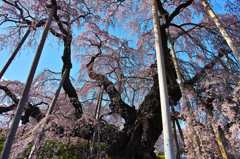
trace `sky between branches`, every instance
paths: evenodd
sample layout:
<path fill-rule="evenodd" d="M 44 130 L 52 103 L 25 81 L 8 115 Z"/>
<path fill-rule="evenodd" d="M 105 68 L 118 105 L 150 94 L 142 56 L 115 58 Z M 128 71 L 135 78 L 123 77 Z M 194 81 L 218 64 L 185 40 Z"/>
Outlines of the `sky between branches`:
<path fill-rule="evenodd" d="M 51 42 L 54 41 L 54 37 L 50 34 L 48 34 L 48 37 L 44 46 L 40 60 L 37 69 L 35 76 L 36 75 L 42 71 L 44 69 L 48 69 L 55 72 L 61 72 L 62 64 L 62 60 L 61 58 L 63 50 L 63 46 L 58 46 L 58 44 L 55 39 L 55 43 Z M 5 73 L 3 77 L 3 79 L 12 80 L 18 80 L 23 83 L 26 81 L 36 50 L 30 48 L 29 50 L 25 49 L 21 49 Z M 133 36 L 129 36 L 130 32 L 129 31 L 125 32 L 122 31 L 125 29 L 118 27 L 120 28 L 114 29 L 116 30 L 110 29 L 110 34 L 112 34 L 118 37 L 118 38 L 122 37 L 132 41 L 132 45 L 134 45 L 134 41 L 138 38 Z M 11 55 L 13 51 L 12 51 L 5 49 L 4 50 L 0 52 L 0 69 L 2 69 Z M 214 0 L 215 4 L 213 8 L 216 14 L 219 14 L 224 12 L 223 0 Z M 74 60 L 72 60 L 72 62 L 73 66 L 71 71 L 71 75 L 73 78 L 77 78 L 78 71 L 80 67 L 78 63 Z M 7 28 L 12 25 L 10 24 L 8 25 L 4 25 L 0 26 L 0 34 L 5 33 Z M 40 36 L 39 38 L 38 42 L 40 40 Z"/>

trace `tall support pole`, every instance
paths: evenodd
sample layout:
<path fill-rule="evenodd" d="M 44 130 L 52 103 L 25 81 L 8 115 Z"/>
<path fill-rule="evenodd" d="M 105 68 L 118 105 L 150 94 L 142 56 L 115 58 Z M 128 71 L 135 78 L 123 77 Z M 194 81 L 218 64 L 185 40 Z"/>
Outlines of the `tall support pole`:
<path fill-rule="evenodd" d="M 207 1 L 208 0 L 201 0 L 202 3 L 207 10 L 210 16 L 211 17 L 218 28 L 226 41 L 233 52 L 239 61 L 240 61 L 240 52 L 237 46 L 234 41 L 230 38 L 230 36 L 223 26 L 222 25 L 218 18 Z"/>
<path fill-rule="evenodd" d="M 175 135 L 173 136 L 174 138 L 175 149 L 176 157 L 177 159 L 180 158 L 179 149 L 177 138 L 175 125 L 171 125 L 174 127 L 174 131 Z M 169 43 L 171 53 L 172 52 L 174 52 L 173 45 L 173 43 L 169 32 L 169 28 L 167 28 L 165 29 L 166 33 Z M 163 24 L 167 24 L 165 23 L 167 22 L 166 15 L 162 15 Z M 174 119 L 172 122 L 172 124 L 175 124 L 175 120 L 179 125 L 179 123 L 178 119 Z M 174 112 L 174 107 L 172 107 L 172 112 Z M 179 132 L 182 132 L 181 129 L 180 125 L 179 128 L 180 126 Z M 183 140 L 183 137 L 182 138 Z"/>
<path fill-rule="evenodd" d="M 219 131 L 218 132 L 218 127 L 215 126 L 215 123 L 213 123 L 214 114 L 213 114 L 212 110 L 208 109 L 207 112 L 208 117 L 212 120 L 211 123 L 212 129 L 216 137 L 218 146 L 223 159 L 227 159 L 229 158 L 225 147 Z"/>
<path fill-rule="evenodd" d="M 70 67 L 67 67 L 64 72 L 58 87 L 55 93 L 54 97 L 48 110 L 47 115 L 48 115 L 52 114 L 54 107 L 58 97 L 63 84 L 65 80 L 66 76 L 70 69 Z"/>
<path fill-rule="evenodd" d="M 182 95 L 185 89 L 184 83 L 183 83 L 180 71 L 178 65 L 175 52 L 174 49 L 173 43 L 168 29 L 166 29 L 167 35 L 169 40 L 169 44 L 173 59 L 174 65 L 176 72 L 179 83 L 180 88 Z M 211 124 L 212 128 L 214 133 L 215 133 L 217 140 L 217 141 L 222 157 L 225 159 L 229 158 L 227 156 L 227 154 L 224 145 L 221 138 L 220 139 L 220 135 L 216 129 L 214 124 L 212 122 Z M 197 156 L 200 157 L 200 155 L 202 155 L 200 144 L 201 142 L 203 152 L 205 152 L 205 148 L 203 146 L 202 141 L 199 130 L 193 130 L 194 135 L 199 137 L 199 141 L 194 138 L 193 139 L 194 142 L 198 145 L 199 153 L 201 153 Z M 187 111 L 187 116 L 193 116 L 192 109 L 192 108 L 189 101 L 186 101 Z M 207 110 L 207 114 L 210 119 L 214 118 L 213 117 L 213 114 L 211 110 Z M 193 122 L 194 121 L 190 120 L 189 126 L 192 130 L 193 128 Z M 195 120 L 194 116 L 193 119 Z"/>
<path fill-rule="evenodd" d="M 99 159 L 100 155 L 101 146 L 100 143 L 101 145 L 100 140 L 100 126 L 98 124 L 98 143 L 97 154 L 96 158 Z"/>
<path fill-rule="evenodd" d="M 43 32 L 42 37 L 36 52 L 31 68 L 25 85 L 24 89 L 22 93 L 21 98 L 17 107 L 17 110 L 13 120 L 9 134 L 6 142 L 5 143 L 3 151 L 1 157 L 1 159 L 7 159 L 10 153 L 11 148 L 13 143 L 20 120 L 26 101 L 28 97 L 28 95 L 33 78 L 38 64 L 43 47 L 48 33 L 49 28 L 51 24 L 54 13 L 56 12 L 57 6 L 52 6 L 52 7 L 47 23 Z"/>
<path fill-rule="evenodd" d="M 174 65 L 178 80 L 180 88 L 181 93 L 182 95 L 185 89 L 184 84 L 182 80 L 182 78 L 178 65 L 175 52 L 173 42 L 168 28 L 166 28 L 166 34 L 169 42 L 170 50 L 172 54 L 172 57 Z M 187 107 L 187 112 L 186 112 L 188 117 L 193 116 L 192 109 L 189 101 L 185 101 L 187 102 L 185 103 Z M 194 129 L 193 122 L 194 121 L 190 120 L 189 125 L 190 129 L 194 130 L 193 131 L 194 136 L 198 136 L 198 137 L 201 142 L 201 138 L 200 133 L 196 133 Z M 201 153 L 201 149 L 199 141 L 195 138 L 193 138 L 194 143 L 198 146 L 198 152 L 199 150 L 198 158 L 200 158 Z M 163 16 L 163 21 L 164 25 L 166 23 L 166 19 L 164 15 Z M 174 111 L 174 108 L 173 109 Z M 198 134 L 200 135 L 197 135 Z"/>
<path fill-rule="evenodd" d="M 98 138 L 101 137 L 100 136 L 99 119 L 101 108 L 102 99 L 103 93 L 103 89 L 104 85 L 102 83 L 101 87 L 97 103 L 97 105 L 94 116 L 96 121 L 97 121 L 97 125 L 96 123 L 97 126 L 94 131 L 93 135 L 92 144 L 91 155 L 92 155 L 94 150 L 95 144 L 96 129 L 97 131 L 98 129 Z M 99 146 L 101 145 L 98 145 L 98 149 L 99 151 Z M 99 142 L 99 138 L 98 140 L 98 144 Z"/>
<path fill-rule="evenodd" d="M 69 70 L 69 68 L 66 68 L 64 72 L 60 82 L 54 96 L 49 108 L 47 113 L 45 121 L 42 126 L 40 131 L 34 144 L 32 148 L 29 156 L 28 159 L 32 159 L 36 149 L 38 143 L 39 144 L 41 142 L 42 138 L 44 135 L 44 128 L 48 121 L 49 114 L 50 115 L 51 115 L 53 111 L 55 105 L 61 89 L 64 81 L 65 81 L 66 76 Z"/>
<path fill-rule="evenodd" d="M 21 47 L 28 36 L 32 29 L 31 26 L 27 31 L 22 39 L 18 45 L 9 59 L 5 65 L 0 73 L 0 80 L 11 63 Z"/>
<path fill-rule="evenodd" d="M 156 52 L 157 60 L 158 74 L 159 82 L 160 96 L 161 102 L 162 120 L 163 128 L 164 140 L 165 158 L 170 159 L 175 159 L 175 153 L 171 127 L 170 110 L 169 105 L 166 79 L 163 52 L 161 37 L 160 30 L 160 25 L 158 17 L 157 7 L 157 3 L 156 0 L 152 0 L 152 6 L 153 18 L 154 30 L 155 38 Z"/>
<path fill-rule="evenodd" d="M 173 117 L 171 120 L 171 124 L 172 128 L 173 136 L 174 145 L 176 154 L 176 159 L 180 159 L 179 144 L 178 143 L 176 129 L 175 120 L 177 120 Z"/>

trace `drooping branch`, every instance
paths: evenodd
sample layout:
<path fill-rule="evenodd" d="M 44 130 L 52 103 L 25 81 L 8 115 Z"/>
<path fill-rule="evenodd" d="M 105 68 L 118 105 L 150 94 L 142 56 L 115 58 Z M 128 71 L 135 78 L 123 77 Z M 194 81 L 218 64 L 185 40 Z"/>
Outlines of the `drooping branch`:
<path fill-rule="evenodd" d="M 3 0 L 3 2 L 14 7 L 20 12 L 20 16 L 23 20 L 24 21 L 28 22 L 28 20 L 26 20 L 24 16 L 23 9 L 19 7 L 21 6 L 18 5 L 19 2 L 18 1 L 14 1 L 14 3 L 12 3 L 6 0 Z"/>
<path fill-rule="evenodd" d="M 86 21 L 86 17 L 91 14 L 92 14 L 90 10 L 90 9 L 85 2 L 82 2 L 88 11 L 87 13 L 83 15 L 79 15 L 78 17 L 73 19 L 69 24 L 73 24 L 77 19 L 84 18 Z"/>
<path fill-rule="evenodd" d="M 52 28 L 49 29 L 51 33 L 55 36 L 59 38 L 64 39 L 64 35 L 57 32 Z"/>
<path fill-rule="evenodd" d="M 33 23 L 34 22 L 28 19 L 25 18 L 29 17 L 31 18 L 35 21 L 36 19 L 31 16 L 29 11 L 25 8 L 24 7 L 19 1 L 14 1 L 14 3 L 12 3 L 6 0 L 3 0 L 3 2 L 17 9 L 20 13 L 20 15 L 19 16 L 21 20 L 22 18 L 22 21 L 18 20 L 20 21 L 16 21 L 12 19 L 10 19 L 6 16 L 8 15 L 4 16 L 5 18 L 5 20 L 0 24 L 4 24 L 2 23 L 10 21 L 12 22 L 25 24 L 25 22 L 28 26 L 32 26 Z M 35 27 L 40 27 L 45 25 L 46 23 L 47 18 L 45 18 L 39 21 L 38 22 Z M 23 16 L 25 15 L 24 11 L 25 10 L 27 10 L 26 11 L 28 16 Z M 23 10 L 22 8 L 23 8 L 25 9 Z"/>
<path fill-rule="evenodd" d="M 181 11 L 182 10 L 192 4 L 193 0 L 189 0 L 184 3 L 178 6 L 172 13 L 169 17 L 164 25 L 164 28 L 170 27 L 169 26 L 171 22 Z"/>
<path fill-rule="evenodd" d="M 6 112 L 8 112 L 12 110 L 16 109 L 17 105 L 15 104 L 13 104 L 7 107 L 0 107 L 0 114 L 2 114 Z"/>
<path fill-rule="evenodd" d="M 199 81 L 200 78 L 201 80 L 201 78 L 206 72 L 208 70 L 212 69 L 214 66 L 219 60 L 219 59 L 223 57 L 223 55 L 229 53 L 226 51 L 224 51 L 220 49 L 219 51 L 219 55 L 212 61 L 208 64 L 198 73 L 192 78 L 191 79 L 184 82 L 185 87 L 186 86 L 188 86 L 186 85 L 191 86 Z"/>
<path fill-rule="evenodd" d="M 166 20 L 166 22 L 163 26 L 163 28 L 165 28 L 169 27 L 169 26 L 171 22 L 181 11 L 182 10 L 192 4 L 193 0 L 189 0 L 184 3 L 179 5 L 172 13 L 170 16 L 169 16 L 167 11 L 163 8 L 162 2 L 159 0 L 157 1 L 158 9 L 158 10 L 161 16 L 165 16 Z"/>
<path fill-rule="evenodd" d="M 157 0 L 157 6 L 158 4 L 157 8 L 158 6 L 158 10 L 160 13 L 160 15 L 168 15 L 168 13 L 163 7 L 161 0 Z"/>
<path fill-rule="evenodd" d="M 116 88 L 115 88 L 114 84 L 103 75 L 94 72 L 93 68 L 94 60 L 102 53 L 98 53 L 98 54 L 92 57 L 90 61 L 86 66 L 88 70 L 88 74 L 90 78 L 100 82 L 100 83 L 104 85 L 104 89 L 107 93 L 111 100 L 111 102 L 109 106 L 112 111 L 117 114 L 120 114 L 123 119 L 125 119 L 126 122 L 130 121 L 136 117 L 136 110 L 128 105 L 122 100 L 120 95 Z"/>
<path fill-rule="evenodd" d="M 10 97 L 14 103 L 18 103 L 19 101 L 16 96 L 16 95 L 11 92 L 8 88 L 9 87 L 5 86 L 0 85 L 0 89 L 4 91 L 6 94 L 6 95 Z"/>
<path fill-rule="evenodd" d="M 5 86 L 0 85 L 0 89 L 4 91 L 6 95 L 10 97 L 14 103 L 14 104 L 11 105 L 7 107 L 0 107 L 0 114 L 10 111 L 16 109 L 18 102 L 19 101 L 15 95 Z"/>
<path fill-rule="evenodd" d="M 171 23 L 171 25 L 178 28 L 182 30 L 182 32 L 177 36 L 180 36 L 184 34 L 185 34 L 198 46 L 204 51 L 210 52 L 206 49 L 206 48 L 199 40 L 195 38 L 191 35 L 188 33 L 194 29 L 191 29 L 190 27 L 190 29 L 186 31 L 185 29 L 178 25 Z"/>
<path fill-rule="evenodd" d="M 58 25 L 58 26 L 62 33 L 66 35 L 67 36 L 71 35 L 70 34 L 64 27 L 62 22 L 60 20 L 59 16 L 57 14 L 57 10 L 54 14 L 54 17 Z M 57 5 L 57 4 L 56 0 L 51 0 L 52 4 L 53 5 Z"/>
<path fill-rule="evenodd" d="M 29 122 L 29 118 L 30 116 L 36 119 L 38 120 L 36 121 L 40 121 L 45 115 L 45 114 L 41 112 L 41 110 L 37 107 L 36 106 L 41 104 L 39 103 L 33 106 L 31 103 L 27 102 L 27 107 L 26 105 L 24 109 L 25 111 L 24 116 L 21 117 L 22 123 L 23 124 L 27 124 L 25 123 Z M 4 86 L 0 85 L 0 89 L 4 91 L 6 95 L 10 97 L 14 103 L 11 105 L 7 107 L 0 107 L 0 114 L 16 109 L 17 105 L 19 101 L 19 99 L 15 96 L 17 95 L 13 94 L 7 86 Z"/>

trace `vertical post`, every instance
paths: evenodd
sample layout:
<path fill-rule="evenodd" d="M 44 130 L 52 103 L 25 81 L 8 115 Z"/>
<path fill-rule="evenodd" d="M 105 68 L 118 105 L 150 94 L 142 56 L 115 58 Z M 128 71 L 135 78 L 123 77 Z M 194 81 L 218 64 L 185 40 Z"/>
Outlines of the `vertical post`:
<path fill-rule="evenodd" d="M 174 63 L 174 65 L 178 80 L 180 88 L 181 93 L 182 95 L 185 89 L 184 84 L 182 80 L 182 78 L 178 65 L 175 52 L 173 42 L 168 28 L 166 28 L 166 34 L 169 41 L 170 50 L 172 54 L 172 58 Z M 194 119 L 191 106 L 189 101 L 186 101 L 187 109 L 188 107 L 187 112 L 186 111 L 188 117 L 192 116 L 193 118 Z M 190 120 L 189 126 L 192 130 L 193 128 L 193 132 L 196 137 L 197 135 L 200 141 L 201 139 L 200 133 L 196 133 L 194 129 L 193 122 L 194 121 Z M 198 146 L 198 152 L 199 150 L 198 159 L 201 155 L 201 149 L 199 141 L 195 138 L 193 138 L 194 143 Z M 163 21 L 164 25 L 166 23 L 166 19 L 164 15 L 163 16 Z M 173 109 L 174 111 L 174 108 Z"/>
<path fill-rule="evenodd" d="M 54 107 L 58 97 L 63 84 L 65 80 L 67 74 L 70 68 L 68 67 L 67 67 L 64 72 L 62 78 L 56 91 L 53 99 L 48 110 L 47 115 L 48 115 L 52 114 Z"/>
<path fill-rule="evenodd" d="M 45 125 L 48 121 L 48 116 L 52 114 L 54 107 L 58 97 L 64 81 L 65 81 L 66 76 L 69 70 L 69 68 L 66 68 L 64 72 L 60 82 L 54 96 L 49 108 L 46 116 L 46 119 L 42 126 L 40 131 L 34 144 L 32 148 L 29 156 L 28 159 L 32 159 L 33 156 L 36 149 L 37 144 L 41 141 L 43 136 L 44 136 L 44 129 Z"/>
<path fill-rule="evenodd" d="M 215 122 L 214 124 L 212 119 L 211 124 L 212 128 L 217 140 L 216 140 L 220 151 L 223 159 L 227 159 L 229 158 L 225 147 L 219 132 L 218 129 L 219 128 L 215 126 Z M 207 112 L 208 117 L 211 119 L 215 118 L 214 117 L 214 115 L 212 111 L 212 110 L 208 109 Z"/>
<path fill-rule="evenodd" d="M 25 85 L 24 89 L 22 93 L 21 98 L 17 107 L 17 110 L 13 120 L 9 134 L 6 142 L 5 143 L 4 148 L 2 152 L 1 159 L 7 159 L 10 153 L 10 152 L 14 139 L 16 133 L 20 120 L 27 98 L 30 88 L 35 72 L 38 64 L 43 47 L 48 33 L 49 28 L 51 24 L 53 16 L 57 8 L 57 6 L 52 6 L 51 12 L 47 21 L 47 23 L 43 32 L 42 37 L 36 52 L 31 68 Z"/>
<path fill-rule="evenodd" d="M 100 140 L 100 126 L 98 124 L 98 143 L 97 156 L 96 158 L 99 159 L 100 155 L 100 152 L 101 147 L 100 143 L 101 145 Z"/>
<path fill-rule="evenodd" d="M 220 31 L 226 41 L 233 52 L 239 61 L 240 61 L 240 53 L 238 48 L 234 41 L 230 38 L 230 36 L 223 26 L 222 25 L 218 18 L 207 1 L 208 0 L 201 0 L 202 3 L 207 10 L 210 16 Z"/>
<path fill-rule="evenodd" d="M 177 61 L 176 56 L 174 49 L 172 40 L 168 28 L 167 31 L 167 35 L 169 40 L 170 50 L 171 50 L 173 59 L 174 65 L 176 72 L 180 87 L 180 90 L 182 95 L 185 89 L 180 72 Z M 198 136 L 199 140 L 199 141 L 194 138 L 193 139 L 194 142 L 198 145 L 199 153 L 198 158 L 201 157 L 202 154 L 200 144 L 201 142 L 203 152 L 205 152 L 205 149 L 202 143 L 201 135 L 200 134 L 199 130 L 196 130 L 196 132 L 193 128 L 193 122 L 191 119 L 189 125 L 189 127 L 194 130 L 193 131 L 194 135 Z M 226 159 L 228 158 L 227 155 L 224 145 L 222 141 L 218 132 L 217 132 L 215 127 L 213 123 L 211 125 L 216 136 L 218 145 L 223 158 Z M 187 110 L 187 116 L 193 116 L 194 121 L 195 120 L 194 116 L 193 115 L 192 109 L 189 101 L 186 101 L 186 105 L 188 109 Z M 213 115 L 211 110 L 209 110 L 208 109 L 207 114 L 210 119 L 212 119 Z"/>
<path fill-rule="evenodd" d="M 170 159 L 175 159 L 175 153 L 171 127 L 170 110 L 169 105 L 166 78 L 164 61 L 162 44 L 160 30 L 160 25 L 158 17 L 157 7 L 157 3 L 156 0 L 152 0 L 153 23 L 154 25 L 155 42 L 156 48 L 157 61 L 158 73 L 159 82 L 160 96 L 161 102 L 162 120 L 163 128 L 164 140 L 165 158 Z"/>
<path fill-rule="evenodd" d="M 18 45 L 9 59 L 5 65 L 0 73 L 0 80 L 11 63 L 21 47 L 28 36 L 32 29 L 31 26 L 27 31 L 22 39 Z"/>
<path fill-rule="evenodd" d="M 97 136 L 100 137 L 100 130 L 99 131 L 98 129 L 101 129 L 99 128 L 99 119 L 101 107 L 103 92 L 103 86 L 104 86 L 102 83 L 101 87 L 97 103 L 97 105 L 94 116 L 96 121 L 97 121 L 97 125 L 96 123 L 97 127 L 95 129 L 93 134 L 92 145 L 91 155 L 92 155 L 94 150 L 95 144 L 95 143 L 96 130 L 97 128 L 98 132 L 99 135 Z M 99 144 L 98 146 L 100 146 Z M 99 150 L 99 147 L 98 148 Z"/>
<path fill-rule="evenodd" d="M 176 155 L 176 159 L 180 159 L 179 147 L 177 137 L 176 128 L 175 124 L 175 120 L 174 116 L 171 120 L 172 130 L 173 134 L 173 138 L 174 144 Z"/>

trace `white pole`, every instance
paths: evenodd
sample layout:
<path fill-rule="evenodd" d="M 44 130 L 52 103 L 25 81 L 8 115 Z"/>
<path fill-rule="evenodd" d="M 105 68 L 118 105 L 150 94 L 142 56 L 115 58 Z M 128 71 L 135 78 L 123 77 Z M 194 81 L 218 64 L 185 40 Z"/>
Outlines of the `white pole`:
<path fill-rule="evenodd" d="M 171 124 L 169 103 L 166 79 L 165 71 L 164 58 L 162 44 L 160 30 L 160 26 L 158 14 L 157 9 L 157 4 L 156 0 L 152 0 L 153 23 L 154 25 L 155 42 L 156 48 L 157 62 L 158 72 L 159 84 L 160 96 L 161 104 L 162 118 L 163 130 L 164 140 L 165 158 L 168 159 L 175 159 L 175 152 L 172 134 Z"/>
<path fill-rule="evenodd" d="M 22 93 L 21 98 L 17 107 L 17 110 L 13 120 L 9 134 L 6 142 L 5 143 L 4 148 L 2 152 L 1 159 L 7 159 L 9 156 L 10 152 L 14 139 L 16 133 L 24 107 L 27 100 L 28 95 L 33 78 L 38 64 L 43 47 L 48 33 L 49 27 L 50 27 L 53 16 L 57 8 L 57 6 L 53 6 L 51 12 L 44 30 L 42 36 L 41 40 L 38 47 L 28 76 L 24 89 Z"/>
<path fill-rule="evenodd" d="M 204 6 L 207 10 L 210 16 L 211 17 L 218 28 L 226 41 L 233 52 L 239 61 L 240 61 L 240 53 L 238 48 L 234 41 L 230 38 L 230 36 L 223 26 L 222 25 L 218 18 L 207 1 L 208 0 L 201 0 Z"/>

